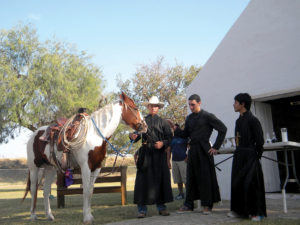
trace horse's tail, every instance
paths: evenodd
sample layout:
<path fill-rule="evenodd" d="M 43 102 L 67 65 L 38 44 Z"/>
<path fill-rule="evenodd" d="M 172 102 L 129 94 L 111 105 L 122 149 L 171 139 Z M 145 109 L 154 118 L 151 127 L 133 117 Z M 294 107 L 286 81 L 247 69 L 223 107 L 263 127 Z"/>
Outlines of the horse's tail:
<path fill-rule="evenodd" d="M 22 200 L 23 203 L 27 195 L 29 190 L 30 190 L 31 184 L 30 175 L 30 171 L 29 169 L 28 174 L 27 183 L 23 199 Z M 38 188 L 38 184 L 36 185 L 36 189 L 34 195 L 35 196 L 31 196 L 34 198 L 33 201 L 34 199 L 33 208 L 34 211 L 36 207 L 37 197 Z M 32 192 L 31 193 L 32 195 Z"/>
<path fill-rule="evenodd" d="M 26 187 L 23 199 L 22 200 L 23 203 L 27 195 L 29 190 L 30 190 L 31 183 L 30 176 L 30 170 L 28 170 L 28 174 Z"/>

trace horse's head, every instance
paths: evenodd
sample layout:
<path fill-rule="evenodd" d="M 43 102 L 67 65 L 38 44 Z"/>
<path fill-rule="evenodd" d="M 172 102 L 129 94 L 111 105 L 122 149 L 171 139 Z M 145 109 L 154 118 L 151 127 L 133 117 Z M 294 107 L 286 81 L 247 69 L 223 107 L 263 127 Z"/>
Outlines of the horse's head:
<path fill-rule="evenodd" d="M 133 100 L 126 95 L 126 94 L 122 92 L 122 93 L 120 96 L 121 100 L 120 104 L 122 104 L 122 120 L 128 125 L 132 128 L 139 132 L 144 133 L 147 131 L 147 125 L 139 111 Z"/>

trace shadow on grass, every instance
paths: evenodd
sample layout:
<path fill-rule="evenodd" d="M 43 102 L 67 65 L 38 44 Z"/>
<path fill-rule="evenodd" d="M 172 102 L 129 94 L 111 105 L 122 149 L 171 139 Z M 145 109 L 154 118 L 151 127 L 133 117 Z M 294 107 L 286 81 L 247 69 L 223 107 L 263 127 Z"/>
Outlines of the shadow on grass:
<path fill-rule="evenodd" d="M 82 210 L 82 195 L 73 195 L 71 196 L 65 196 L 65 208 L 57 208 L 57 198 L 50 200 L 52 212 L 55 218 L 55 221 L 49 221 L 45 219 L 43 199 L 38 197 L 36 213 L 38 217 L 38 221 L 30 221 L 30 208 L 31 198 L 28 196 L 22 204 L 20 198 L 10 199 L 1 199 L 0 204 L 0 224 L 16 225 L 31 224 L 49 224 L 72 225 L 82 224 L 83 217 Z M 133 204 L 133 191 L 127 191 L 127 200 L 128 204 L 124 206 L 121 205 L 121 193 L 94 194 L 92 200 L 92 213 L 95 219 L 94 224 L 103 224 L 136 218 L 137 214 L 137 208 L 135 204 Z M 182 205 L 183 201 L 175 201 L 171 203 L 167 203 L 168 210 L 173 211 L 177 210 Z M 149 217 L 158 215 L 155 205 L 148 206 L 148 215 Z M 175 189 L 173 193 L 178 192 Z M 16 190 L 14 191 L 20 192 L 20 190 Z M 12 192 L 15 190 L 8 190 Z"/>
<path fill-rule="evenodd" d="M 0 189 L 0 193 L 3 192 L 12 192 L 21 191 L 25 192 L 25 188 L 27 187 L 24 187 L 24 189 Z"/>
<path fill-rule="evenodd" d="M 27 182 L 28 170 L 29 169 L 1 169 L 0 172 L 0 183 L 5 182 L 3 183 L 8 183 L 25 182 L 23 183 Z"/>
<path fill-rule="evenodd" d="M 65 196 L 65 208 L 57 208 L 57 198 L 50 200 L 52 211 L 56 221 L 48 221 L 45 217 L 44 212 L 43 199 L 38 197 L 36 213 L 38 217 L 38 221 L 30 221 L 30 204 L 31 200 L 28 196 L 22 204 L 21 202 L 21 198 L 5 199 L 1 199 L 0 204 L 0 224 L 13 225 L 20 225 L 35 224 L 33 225 L 45 224 L 74 225 L 83 224 L 82 205 L 82 195 L 74 195 L 70 196 Z M 124 206 L 121 205 L 121 193 L 94 194 L 92 200 L 92 213 L 95 219 L 94 224 L 104 224 L 132 219 L 135 219 L 137 215 L 137 208 L 135 204 L 133 204 L 133 191 L 127 191 L 127 198 L 128 204 Z M 300 224 L 299 215 L 299 208 L 296 201 L 294 208 L 289 208 L 289 214 L 284 218 L 277 218 L 284 216 L 281 210 L 281 205 L 279 208 L 270 202 L 269 203 L 269 217 L 261 222 L 262 225 L 274 225 L 289 224 L 293 225 Z M 224 223 L 229 224 L 240 224 L 244 225 L 249 224 L 258 224 L 247 220 L 242 220 L 237 223 L 226 223 L 226 215 L 229 209 L 229 201 L 223 201 L 223 205 L 215 204 L 213 215 L 224 217 Z M 183 204 L 183 200 L 175 201 L 166 204 L 169 212 L 174 213 Z M 150 205 L 148 208 L 147 218 L 158 215 L 155 205 Z M 16 195 L 20 195 L 20 190 L 15 190 Z M 176 194 L 178 189 L 173 189 L 174 197 Z M 1 192 L 1 196 L 5 196 L 5 192 Z M 288 202 L 291 207 L 293 202 Z M 214 220 L 212 224 L 217 224 Z M 201 214 L 194 214 L 199 215 L 199 219 Z"/>

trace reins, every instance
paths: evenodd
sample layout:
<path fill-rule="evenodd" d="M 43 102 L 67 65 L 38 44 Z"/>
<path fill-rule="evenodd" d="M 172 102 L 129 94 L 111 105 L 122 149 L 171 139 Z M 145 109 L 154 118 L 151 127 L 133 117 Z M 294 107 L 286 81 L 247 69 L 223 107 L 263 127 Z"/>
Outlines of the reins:
<path fill-rule="evenodd" d="M 134 141 L 131 140 L 129 141 L 120 148 L 118 149 L 110 142 L 109 141 L 101 132 L 97 125 L 96 124 L 93 118 L 91 116 L 91 119 L 98 133 L 103 139 L 105 141 L 109 144 L 112 149 L 116 154 L 122 156 L 120 157 L 125 157 L 127 155 L 131 148 Z M 122 149 L 126 147 L 130 142 L 130 145 L 126 152 L 123 155 L 121 152 Z"/>
<path fill-rule="evenodd" d="M 118 149 L 103 135 L 98 127 L 95 122 L 93 118 L 91 116 L 91 119 L 98 133 L 103 139 L 105 141 L 109 144 L 111 148 L 116 154 L 116 156 L 112 167 L 112 171 L 109 173 L 102 176 L 107 176 L 113 173 L 114 172 L 116 167 L 115 167 L 118 155 L 119 157 L 119 154 L 122 158 L 123 156 L 123 160 L 120 166 L 122 165 L 124 160 L 126 156 L 130 150 L 134 142 L 135 141 L 131 140 L 129 141 L 120 148 Z M 127 150 L 123 155 L 121 152 L 121 150 L 127 146 L 128 146 L 129 142 L 130 144 Z"/>
<path fill-rule="evenodd" d="M 116 154 L 116 156 L 112 167 L 112 171 L 109 173 L 102 176 L 107 176 L 115 172 L 116 168 L 117 167 L 115 167 L 118 156 L 121 156 L 123 159 L 121 164 L 120 165 L 121 167 L 123 163 L 126 156 L 131 149 L 134 142 L 134 140 L 130 140 L 121 147 L 120 148 L 116 148 L 102 133 L 98 127 L 93 117 L 91 117 L 91 121 L 92 121 L 95 128 L 96 128 L 97 132 L 103 139 L 105 141 L 109 144 L 111 148 Z M 137 111 L 137 110 L 128 105 L 123 101 L 120 102 L 122 102 L 122 106 L 126 108 L 124 109 L 128 109 L 135 115 L 133 116 L 137 117 L 136 113 L 133 111 Z M 128 149 L 127 149 L 122 155 L 121 150 L 128 146 L 129 145 Z"/>
<path fill-rule="evenodd" d="M 101 132 L 92 116 L 91 119 L 98 133 L 103 139 L 104 140 L 110 145 L 111 149 L 115 152 L 117 156 L 126 157 L 126 156 L 130 150 L 134 141 L 132 140 L 130 140 L 120 148 L 118 149 L 113 145 L 109 141 Z M 132 113 L 137 117 L 135 113 L 132 111 L 135 110 L 135 111 L 137 110 L 133 108 L 127 104 L 123 101 L 122 102 L 123 106 L 125 106 L 125 108 L 129 108 Z M 127 146 L 128 146 L 129 142 L 130 144 L 128 148 L 126 152 L 125 150 L 125 154 L 124 152 L 122 155 L 121 150 Z"/>

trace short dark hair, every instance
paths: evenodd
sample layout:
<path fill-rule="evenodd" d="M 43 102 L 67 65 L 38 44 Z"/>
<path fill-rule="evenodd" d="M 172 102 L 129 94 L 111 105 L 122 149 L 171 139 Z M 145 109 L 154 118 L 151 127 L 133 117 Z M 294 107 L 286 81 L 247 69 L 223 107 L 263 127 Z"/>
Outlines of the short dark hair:
<path fill-rule="evenodd" d="M 196 102 L 200 102 L 201 100 L 200 96 L 196 94 L 194 94 L 190 96 L 188 100 L 196 100 Z"/>
<path fill-rule="evenodd" d="M 78 109 L 78 113 L 85 113 L 87 110 L 87 108 L 84 108 L 82 107 Z"/>
<path fill-rule="evenodd" d="M 250 110 L 252 100 L 251 96 L 247 93 L 241 93 L 237 94 L 234 98 L 234 100 L 238 101 L 241 105 L 242 104 L 244 103 L 244 107 L 248 110 Z"/>

